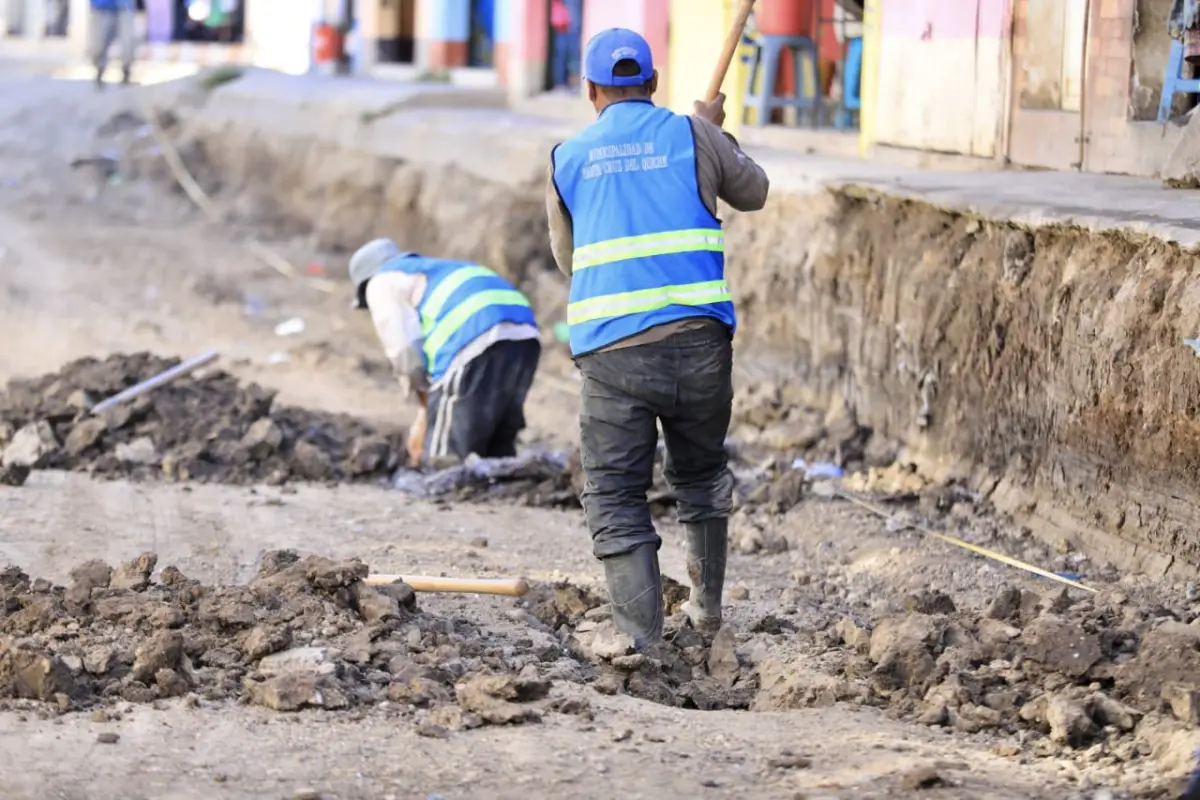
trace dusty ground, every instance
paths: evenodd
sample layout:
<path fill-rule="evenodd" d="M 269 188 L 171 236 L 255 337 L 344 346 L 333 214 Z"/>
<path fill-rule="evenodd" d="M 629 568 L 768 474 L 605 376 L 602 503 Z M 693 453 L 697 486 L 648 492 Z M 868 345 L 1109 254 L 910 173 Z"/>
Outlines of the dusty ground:
<path fill-rule="evenodd" d="M 568 581 L 568 593 L 595 587 L 599 575 L 579 513 L 520 504 L 429 503 L 368 483 L 315 484 L 291 474 L 283 487 L 162 479 L 161 469 L 105 480 L 56 469 L 35 469 L 22 487 L 0 487 L 0 558 L 48 584 L 8 577 L 0 685 L 11 698 L 0 716 L 0 787 L 5 797 L 513 797 L 575 795 L 582 797 L 1093 797 L 1100 786 L 1139 796 L 1165 796 L 1189 764 L 1197 602 L 1185 585 L 1126 575 L 1073 551 L 1050 552 L 958 488 L 934 485 L 894 468 L 849 481 L 849 486 L 894 498 L 887 508 L 1056 570 L 1081 572 L 1103 595 L 1060 600 L 1055 586 L 926 539 L 911 529 L 813 493 L 783 469 L 738 514 L 727 614 L 738 645 L 731 686 L 711 688 L 721 665 L 692 663 L 685 635 L 675 640 L 673 668 L 687 667 L 688 681 L 646 665 L 621 672 L 587 657 L 591 599 L 561 617 L 538 605 L 553 581 Z M 400 402 L 365 319 L 346 310 L 347 293 L 324 294 L 258 264 L 239 245 L 251 231 L 236 223 L 214 227 L 150 171 L 113 181 L 69 162 L 114 146 L 96 129 L 113 118 L 112 98 L 96 98 L 89 86 L 10 76 L 0 88 L 0 316 L 6 321 L 0 378 L 33 378 L 79 358 L 142 351 L 183 358 L 214 347 L 233 376 L 277 392 L 276 405 L 353 416 L 387 436 L 400 431 L 411 413 Z M 527 576 L 539 585 L 527 601 L 428 595 L 376 617 L 351 579 L 291 584 L 300 610 L 256 608 L 254 583 L 266 552 L 284 548 L 334 559 L 361 558 L 373 571 Z M 856 424 L 743 385 L 742 434 L 770 450 L 838 457 L 856 467 L 892 461 L 886 443 L 863 442 Z M 249 647 L 254 630 L 287 625 L 298 644 L 331 647 L 329 659 L 346 707 L 280 713 L 252 687 L 270 681 L 261 658 L 289 644 Z M 573 379 L 561 350 L 549 353 L 535 389 L 528 441 L 567 448 L 574 423 Z M 93 558 L 117 567 L 148 551 L 195 582 L 186 592 L 159 568 L 148 587 L 136 578 L 88 584 L 71 570 Z M 491 707 L 458 689 L 483 671 L 511 680 L 548 681 L 549 695 Z M 300 231 L 261 229 L 295 262 L 340 280 L 342 262 Z M 136 437 L 106 433 L 77 460 L 45 465 L 83 468 Z M 144 647 L 172 631 L 192 642 L 148 671 Z M 682 578 L 682 554 L 674 526 L 664 521 L 664 571 Z M 33 661 L 70 685 L 13 681 Z M 415 698 L 407 687 L 412 664 L 443 671 L 420 674 L 434 700 Z M 306 321 L 304 333 L 278 338 L 274 325 L 297 315 Z M 1162 682 L 1185 683 L 1176 705 L 1162 701 Z M 695 710 L 699 696 L 750 709 Z M 102 669 L 85 663 L 98 646 L 110 654 Z M 237 599 L 238 614 L 216 613 Z"/>

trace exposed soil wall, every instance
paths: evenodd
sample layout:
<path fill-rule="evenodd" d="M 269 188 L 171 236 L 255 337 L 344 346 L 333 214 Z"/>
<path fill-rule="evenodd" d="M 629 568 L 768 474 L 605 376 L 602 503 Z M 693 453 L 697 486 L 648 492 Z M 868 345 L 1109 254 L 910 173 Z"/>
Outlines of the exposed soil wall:
<path fill-rule="evenodd" d="M 1196 259 L 1165 243 L 1050 226 L 1032 231 L 848 188 L 804 196 L 777 193 L 764 213 L 729 217 L 729 271 L 741 318 L 738 353 L 744 376 L 789 385 L 788 396 L 822 409 L 842 405 L 882 437 L 904 443 L 909 457 L 930 471 L 960 475 L 1042 535 L 1139 568 L 1193 570 L 1200 566 L 1196 477 L 1200 459 L 1200 366 L 1182 340 L 1200 332 L 1200 292 Z M 547 321 L 562 319 L 566 284 L 554 269 L 545 235 L 541 171 L 515 167 L 518 177 L 503 184 L 455 167 L 431 166 L 357 152 L 313 135 L 210 119 L 203 112 L 189 124 L 232 212 L 264 223 L 288 220 L 311 229 L 319 245 L 349 250 L 374 235 L 391 234 L 413 249 L 486 262 L 528 290 Z"/>
<path fill-rule="evenodd" d="M 842 396 L 863 424 L 907 444 L 912 456 L 927 467 L 961 474 L 1040 533 L 1144 568 L 1194 570 L 1200 563 L 1195 476 L 1200 458 L 1200 376 L 1193 351 L 1182 343 L 1200 328 L 1197 258 L 1165 243 L 1054 227 L 1028 231 L 873 194 L 848 191 L 822 198 L 776 197 L 766 214 L 734 219 L 729 231 L 742 327 L 742 353 L 768 350 L 777 380 L 801 384 L 815 403 Z"/>

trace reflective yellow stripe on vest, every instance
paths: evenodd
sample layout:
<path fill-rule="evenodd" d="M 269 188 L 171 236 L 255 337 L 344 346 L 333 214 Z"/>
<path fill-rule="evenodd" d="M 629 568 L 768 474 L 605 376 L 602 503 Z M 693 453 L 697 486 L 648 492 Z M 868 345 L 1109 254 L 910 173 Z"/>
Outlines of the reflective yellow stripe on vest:
<path fill-rule="evenodd" d="M 490 305 L 529 306 L 529 302 L 519 291 L 511 289 L 498 289 L 477 293 L 468 298 L 434 326 L 431 333 L 425 335 L 424 352 L 432 364 L 436 353 L 475 313 Z M 455 277 L 452 276 L 443 281 L 443 286 Z"/>
<path fill-rule="evenodd" d="M 653 311 L 672 305 L 699 306 L 732 301 L 726 280 L 661 287 L 637 291 L 606 295 L 568 304 L 568 325 L 574 325 L 603 319 Z"/>
<path fill-rule="evenodd" d="M 432 294 L 421 303 L 421 313 L 422 335 L 427 339 L 433 330 L 435 322 L 452 294 L 469 280 L 478 277 L 494 276 L 495 272 L 482 266 L 468 266 L 459 268 L 441 281 Z"/>
<path fill-rule="evenodd" d="M 721 229 L 690 229 L 613 239 L 580 247 L 574 250 L 572 267 L 574 271 L 629 259 L 689 252 L 711 251 L 724 252 L 724 238 Z"/>

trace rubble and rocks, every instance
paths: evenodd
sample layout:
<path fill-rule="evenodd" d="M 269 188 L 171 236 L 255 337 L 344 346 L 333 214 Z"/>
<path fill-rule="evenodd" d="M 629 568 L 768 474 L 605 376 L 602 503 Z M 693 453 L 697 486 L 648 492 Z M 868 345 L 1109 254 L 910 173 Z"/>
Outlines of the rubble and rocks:
<path fill-rule="evenodd" d="M 58 711 L 102 706 L 117 700 L 140 703 L 186 695 L 210 702 L 234 699 L 282 712 L 313 708 L 338 710 L 387 701 L 426 714 L 421 723 L 451 732 L 475 727 L 536 722 L 548 713 L 590 714 L 585 701 L 551 697 L 554 681 L 584 684 L 601 681 L 660 703 L 702 708 L 747 707 L 754 693 L 753 671 L 738 658 L 734 633 L 726 629 L 712 641 L 677 624 L 661 654 L 604 661 L 587 652 L 582 639 L 606 613 L 605 597 L 571 584 L 540 585 L 520 602 L 530 627 L 502 637 L 458 619 L 446 619 L 418 610 L 412 589 L 402 583 L 373 587 L 363 583 L 369 568 L 359 560 L 335 561 L 283 551 L 262 553 L 258 577 L 243 586 L 207 586 L 168 565 L 154 578 L 158 555 L 147 552 L 116 568 L 95 559 L 72 568 L 68 587 L 32 580 L 15 566 L 0 572 L 0 701 L 37 700 Z M 668 578 L 665 600 L 674 612 L 683 600 L 683 587 Z"/>
<path fill-rule="evenodd" d="M 48 713 L 185 696 L 201 701 L 236 700 L 283 712 L 311 709 L 334 711 L 387 702 L 410 716 L 422 735 L 441 737 L 487 725 L 529 724 L 555 713 L 592 714 L 585 701 L 555 693 L 555 684 L 572 684 L 683 708 L 770 711 L 847 703 L 888 709 L 889 714 L 932 726 L 996 737 L 996 750 L 1026 757 L 1098 757 L 1115 766 L 1156 753 L 1183 764 L 1182 744 L 1196 723 L 1200 673 L 1191 668 L 1197 628 L 1158 608 L 1149 615 L 1134 613 L 1110 594 L 1079 598 L 1064 606 L 1054 591 L 1032 602 L 1006 586 L 976 610 L 961 610 L 951 596 L 929 589 L 899 605 L 909 610 L 868 620 L 839 617 L 814 628 L 779 618 L 711 633 L 694 630 L 678 609 L 686 591 L 670 578 L 665 581 L 666 631 L 663 644 L 641 654 L 614 631 L 604 595 L 573 583 L 536 584 L 506 618 L 519 624 L 500 633 L 420 610 L 405 585 L 366 587 L 367 565 L 278 551 L 263 554 L 258 577 L 243 586 L 209 587 L 168 566 L 155 576 L 157 557 L 148 552 L 116 568 L 95 560 L 73 568 L 66 588 L 34 580 L 12 566 L 0 574 L 0 700 L 41 703 Z"/>
<path fill-rule="evenodd" d="M 293 479 L 317 481 L 377 480 L 388 475 L 404 461 L 403 432 L 385 434 L 349 416 L 320 413 L 276 404 L 273 393 L 253 384 L 244 385 L 222 371 L 213 371 L 183 378 L 93 418 L 83 412 L 97 400 L 108 397 L 177 364 L 178 360 L 139 353 L 111 356 L 103 360 L 87 358 L 70 363 L 57 372 L 30 380 L 11 381 L 0 397 L 0 424 L 15 430 L 0 455 L 5 483 L 22 483 L 29 469 L 82 470 L 101 475 L 235 483 L 282 483 Z"/>

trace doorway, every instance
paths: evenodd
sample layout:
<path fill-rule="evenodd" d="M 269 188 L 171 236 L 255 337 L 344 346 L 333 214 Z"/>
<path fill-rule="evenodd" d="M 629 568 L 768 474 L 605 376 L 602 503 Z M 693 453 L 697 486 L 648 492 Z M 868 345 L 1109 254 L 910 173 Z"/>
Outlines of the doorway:
<path fill-rule="evenodd" d="M 548 40 L 548 54 L 544 84 L 545 91 L 577 91 L 580 84 L 581 73 L 583 15 L 583 0 L 547 0 Z"/>
<path fill-rule="evenodd" d="M 378 59 L 379 63 L 408 64 L 414 63 L 415 55 L 416 0 L 379 0 L 379 24 Z"/>
<path fill-rule="evenodd" d="M 1083 111 L 1088 9 L 1089 0 L 1025 0 L 1016 4 L 1014 24 L 1016 29 L 1026 31 L 1024 36 L 1014 37 L 1012 112 L 1008 153 L 1010 161 L 1020 165 L 1062 170 L 1081 169 L 1084 148 Z"/>
<path fill-rule="evenodd" d="M 469 25 L 467 63 L 468 67 L 491 68 L 494 63 L 495 7 L 495 0 L 471 0 L 469 18 Z"/>

